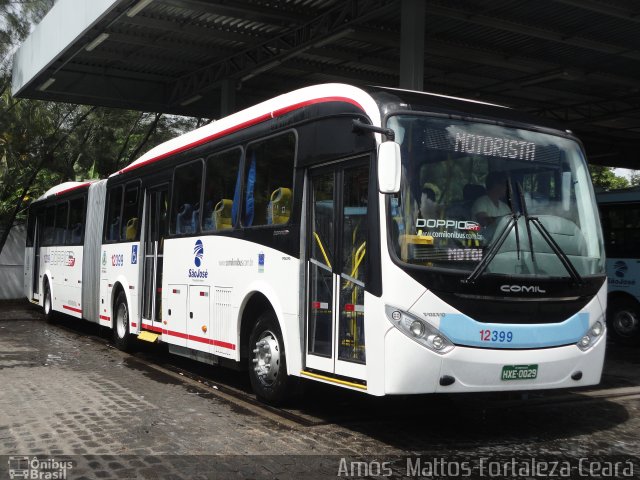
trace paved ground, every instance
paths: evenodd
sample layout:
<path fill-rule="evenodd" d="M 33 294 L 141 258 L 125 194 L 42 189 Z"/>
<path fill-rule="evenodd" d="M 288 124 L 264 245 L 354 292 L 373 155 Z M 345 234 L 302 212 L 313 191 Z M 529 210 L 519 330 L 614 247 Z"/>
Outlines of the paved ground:
<path fill-rule="evenodd" d="M 334 478 L 352 464 L 340 460 L 345 457 L 369 462 L 361 473 L 413 476 L 432 471 L 406 470 L 407 454 L 432 466 L 434 459 L 458 460 L 505 457 L 528 458 L 532 455 L 562 455 L 570 459 L 619 455 L 640 457 L 640 349 L 622 348 L 611 345 L 607 353 L 606 375 L 600 388 L 579 392 L 552 392 L 528 395 L 436 396 L 375 398 L 309 383 L 302 399 L 285 411 L 263 408 L 250 398 L 245 374 L 198 364 L 171 356 L 158 346 L 142 346 L 133 356 L 114 349 L 95 326 L 68 319 L 55 326 L 45 324 L 36 310 L 25 304 L 0 304 L 0 457 L 0 479 L 7 478 L 8 468 L 22 456 L 42 462 L 49 458 L 73 463 L 64 472 L 67 478 Z M 49 471 L 60 471 L 60 464 L 51 464 Z M 633 477 L 640 477 L 637 462 Z"/>

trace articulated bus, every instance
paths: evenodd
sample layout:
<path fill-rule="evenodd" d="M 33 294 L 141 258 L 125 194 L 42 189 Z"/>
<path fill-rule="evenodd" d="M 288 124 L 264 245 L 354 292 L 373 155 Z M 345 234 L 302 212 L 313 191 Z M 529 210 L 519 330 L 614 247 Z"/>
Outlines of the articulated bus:
<path fill-rule="evenodd" d="M 608 299 L 607 320 L 611 337 L 618 343 L 629 345 L 640 345 L 640 253 L 638 249 L 640 242 L 640 187 L 632 187 L 626 189 L 614 190 L 597 194 L 604 237 L 606 257 L 606 269 L 608 277 Z"/>
<path fill-rule="evenodd" d="M 257 397 L 274 404 L 284 399 L 297 376 L 375 395 L 547 389 L 598 384 L 601 376 L 605 347 L 606 282 L 602 238 L 594 195 L 581 144 L 570 132 L 532 122 L 507 108 L 440 95 L 385 88 L 362 88 L 328 83 L 287 93 L 164 143 L 105 180 L 56 186 L 30 206 L 25 283 L 26 297 L 43 306 L 46 315 L 62 312 L 112 328 L 116 346 L 127 350 L 135 338 L 167 343 L 170 352 L 213 364 L 247 369 Z"/>

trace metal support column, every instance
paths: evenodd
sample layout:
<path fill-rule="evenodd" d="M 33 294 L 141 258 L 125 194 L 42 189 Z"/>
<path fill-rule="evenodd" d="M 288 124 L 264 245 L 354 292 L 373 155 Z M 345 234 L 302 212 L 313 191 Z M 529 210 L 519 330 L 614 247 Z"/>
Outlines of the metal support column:
<path fill-rule="evenodd" d="M 423 91 L 424 67 L 424 51 L 425 23 L 426 9 L 424 0 L 401 0 L 401 34 L 400 57 L 400 88 Z"/>
<path fill-rule="evenodd" d="M 236 104 L 236 79 L 225 79 L 221 81 L 220 118 L 230 115 L 235 112 Z"/>

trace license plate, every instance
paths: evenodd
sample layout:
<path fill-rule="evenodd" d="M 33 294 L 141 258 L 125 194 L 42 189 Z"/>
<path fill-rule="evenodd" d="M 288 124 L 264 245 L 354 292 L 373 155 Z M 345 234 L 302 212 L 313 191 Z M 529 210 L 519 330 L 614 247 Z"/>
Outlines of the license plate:
<path fill-rule="evenodd" d="M 532 365 L 507 365 L 503 366 L 502 371 L 501 379 L 504 381 L 515 380 L 528 380 L 537 378 L 538 368 L 537 363 Z"/>

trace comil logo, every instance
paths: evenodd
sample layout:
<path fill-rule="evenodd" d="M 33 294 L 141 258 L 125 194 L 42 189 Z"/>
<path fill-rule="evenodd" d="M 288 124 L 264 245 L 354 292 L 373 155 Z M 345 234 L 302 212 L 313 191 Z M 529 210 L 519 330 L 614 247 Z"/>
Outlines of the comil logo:
<path fill-rule="evenodd" d="M 504 285 L 500 286 L 500 291 L 507 293 L 542 293 L 542 294 L 546 293 L 546 290 L 541 289 L 540 286 L 511 285 Z"/>
<path fill-rule="evenodd" d="M 194 251 L 194 257 L 195 255 L 194 262 L 196 267 L 200 267 L 202 263 L 202 260 L 204 252 L 203 245 L 202 241 L 199 239 L 195 242 Z"/>
<path fill-rule="evenodd" d="M 624 278 L 628 270 L 628 267 L 625 261 L 618 261 L 616 262 L 615 262 L 613 267 L 615 276 L 620 278 Z"/>

